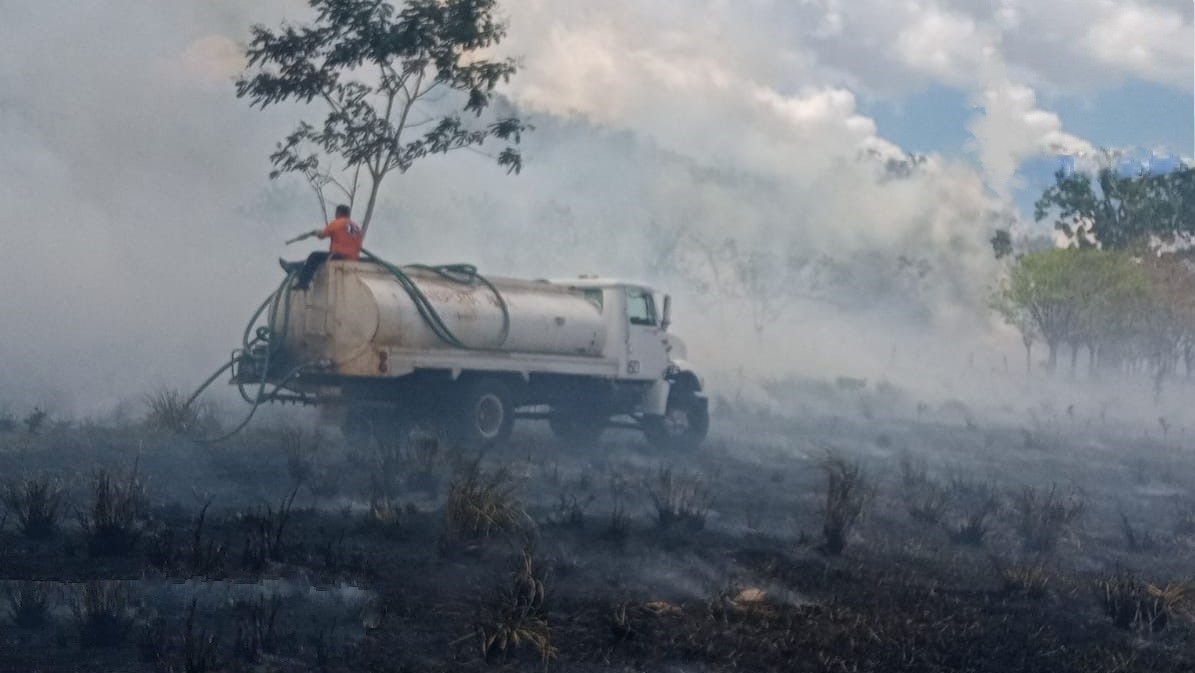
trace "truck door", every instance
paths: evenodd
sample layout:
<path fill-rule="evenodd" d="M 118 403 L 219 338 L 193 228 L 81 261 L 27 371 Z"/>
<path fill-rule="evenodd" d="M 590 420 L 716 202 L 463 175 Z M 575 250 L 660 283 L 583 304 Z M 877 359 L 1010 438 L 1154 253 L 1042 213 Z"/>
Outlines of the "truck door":
<path fill-rule="evenodd" d="M 627 359 L 623 377 L 632 379 L 655 380 L 663 378 L 668 362 L 663 329 L 660 323 L 660 316 L 651 293 L 641 288 L 630 287 L 626 289 L 627 321 Z"/>

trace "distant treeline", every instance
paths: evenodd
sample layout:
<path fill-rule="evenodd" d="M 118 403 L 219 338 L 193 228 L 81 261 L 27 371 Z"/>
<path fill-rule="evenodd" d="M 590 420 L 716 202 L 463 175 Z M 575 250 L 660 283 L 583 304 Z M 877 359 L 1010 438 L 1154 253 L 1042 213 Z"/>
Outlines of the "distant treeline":
<path fill-rule="evenodd" d="M 1164 175 L 1123 176 L 1108 167 L 1093 175 L 1059 172 L 1035 204 L 1036 220 L 1051 219 L 1069 246 L 1019 253 L 1008 231 L 998 231 L 991 241 L 997 257 L 1012 260 L 1006 275 L 993 297 L 993 308 L 1020 331 L 1026 351 L 1026 367 L 1031 369 L 1033 345 L 1043 342 L 1048 351 L 1047 368 L 1054 372 L 1062 348 L 1068 349 L 1072 376 L 1077 371 L 1080 351 L 1086 351 L 1089 374 L 1112 370 L 1151 375 L 1159 392 L 1164 378 L 1180 368 L 1189 376 L 1195 369 L 1195 211 L 1195 169 L 1186 168 Z"/>

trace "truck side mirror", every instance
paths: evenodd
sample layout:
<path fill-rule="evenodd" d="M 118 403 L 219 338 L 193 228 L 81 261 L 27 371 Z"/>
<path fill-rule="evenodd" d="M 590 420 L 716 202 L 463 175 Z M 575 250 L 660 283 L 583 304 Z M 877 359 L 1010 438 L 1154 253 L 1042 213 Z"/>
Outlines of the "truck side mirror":
<path fill-rule="evenodd" d="M 665 295 L 663 299 L 663 312 L 661 324 L 661 330 L 667 330 L 671 323 L 671 295 Z"/>

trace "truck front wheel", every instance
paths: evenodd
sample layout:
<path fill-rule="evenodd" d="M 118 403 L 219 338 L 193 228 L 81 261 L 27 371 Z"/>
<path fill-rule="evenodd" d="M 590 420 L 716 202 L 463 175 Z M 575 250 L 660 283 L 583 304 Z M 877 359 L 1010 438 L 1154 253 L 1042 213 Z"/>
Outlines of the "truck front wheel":
<path fill-rule="evenodd" d="M 648 441 L 659 448 L 675 450 L 696 450 L 707 436 L 709 427 L 708 403 L 706 399 L 693 393 L 681 393 L 683 394 L 670 396 L 665 414 L 657 417 L 647 417 L 642 423 L 644 434 Z"/>
<path fill-rule="evenodd" d="M 450 430 L 457 440 L 466 447 L 475 449 L 503 443 L 509 439 L 514 421 L 514 411 L 511 392 L 505 384 L 495 379 L 480 379 L 468 387 L 463 396 L 457 423 Z"/>

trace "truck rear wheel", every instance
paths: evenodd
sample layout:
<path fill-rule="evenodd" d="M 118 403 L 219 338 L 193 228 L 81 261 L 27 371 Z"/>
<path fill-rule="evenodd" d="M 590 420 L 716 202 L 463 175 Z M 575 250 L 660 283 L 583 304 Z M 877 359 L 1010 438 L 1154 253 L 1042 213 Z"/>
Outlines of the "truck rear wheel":
<path fill-rule="evenodd" d="M 665 415 L 657 417 L 650 417 L 643 420 L 643 431 L 648 441 L 659 448 L 674 450 L 696 450 L 707 436 L 709 427 L 708 405 L 705 399 L 691 393 L 670 396 Z"/>
<path fill-rule="evenodd" d="M 455 439 L 467 448 L 480 448 L 503 443 L 509 439 L 514 421 L 514 409 L 510 390 L 504 383 L 496 379 L 486 378 L 477 381 L 468 387 L 462 398 L 457 421 L 449 430 Z"/>

